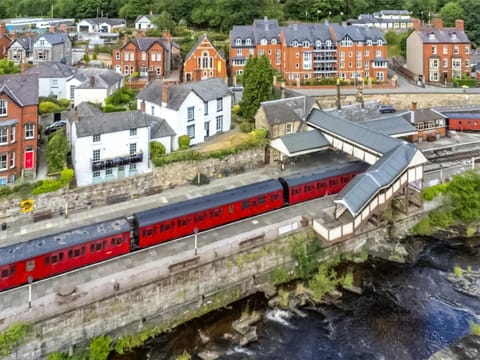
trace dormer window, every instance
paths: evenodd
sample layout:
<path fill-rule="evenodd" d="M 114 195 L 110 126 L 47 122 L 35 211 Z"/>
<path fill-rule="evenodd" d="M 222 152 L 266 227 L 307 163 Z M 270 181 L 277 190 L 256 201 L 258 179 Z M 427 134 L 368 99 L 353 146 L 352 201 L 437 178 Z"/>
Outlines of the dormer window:
<path fill-rule="evenodd" d="M 352 40 L 349 38 L 348 37 L 344 38 L 341 42 L 342 46 L 352 46 Z"/>
<path fill-rule="evenodd" d="M 235 40 L 235 45 L 240 46 L 242 44 L 242 40 L 238 38 L 238 39 Z"/>
<path fill-rule="evenodd" d="M 429 39 L 432 40 L 436 39 L 435 38 L 435 34 L 434 33 L 430 33 L 429 35 Z"/>
<path fill-rule="evenodd" d="M 454 33 L 451 33 L 451 39 L 453 40 L 457 39 L 457 37 L 456 33 L 452 32 Z"/>
<path fill-rule="evenodd" d="M 260 40 L 260 44 L 263 45 L 267 45 L 268 43 L 267 39 L 263 38 Z"/>
<path fill-rule="evenodd" d="M 317 47 L 321 47 L 322 43 L 320 40 L 318 40 L 315 42 L 315 46 Z"/>
<path fill-rule="evenodd" d="M 366 43 L 368 46 L 372 46 L 373 44 L 372 40 L 370 39 L 368 39 Z"/>
<path fill-rule="evenodd" d="M 271 42 L 272 46 L 273 45 L 277 44 L 277 40 L 276 39 L 272 39 Z"/>
<path fill-rule="evenodd" d="M 380 38 L 377 42 L 377 45 L 381 46 L 383 43 L 381 39 Z"/>
<path fill-rule="evenodd" d="M 296 40 L 292 42 L 292 46 L 295 47 L 299 46 L 298 45 L 298 43 Z"/>
<path fill-rule="evenodd" d="M 330 40 L 327 40 L 326 42 L 326 46 L 329 47 L 331 47 L 332 43 Z"/>
<path fill-rule="evenodd" d="M 246 41 L 246 45 L 251 45 L 252 44 L 252 40 L 249 38 L 247 38 Z"/>
<path fill-rule="evenodd" d="M 310 46 L 310 42 L 308 41 L 303 41 L 302 45 L 304 46 L 302 47 L 309 47 Z"/>

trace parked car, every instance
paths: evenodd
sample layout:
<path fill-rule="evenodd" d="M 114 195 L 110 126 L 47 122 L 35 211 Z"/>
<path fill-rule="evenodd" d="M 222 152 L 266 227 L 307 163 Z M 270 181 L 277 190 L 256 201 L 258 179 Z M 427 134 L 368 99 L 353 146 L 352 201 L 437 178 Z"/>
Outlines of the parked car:
<path fill-rule="evenodd" d="M 396 111 L 396 109 L 391 105 L 379 105 L 378 107 L 378 111 L 381 113 L 395 113 Z"/>
<path fill-rule="evenodd" d="M 60 129 L 63 129 L 66 125 L 66 120 L 60 120 L 50 124 L 46 127 L 44 131 L 45 135 L 49 135 L 55 132 Z"/>

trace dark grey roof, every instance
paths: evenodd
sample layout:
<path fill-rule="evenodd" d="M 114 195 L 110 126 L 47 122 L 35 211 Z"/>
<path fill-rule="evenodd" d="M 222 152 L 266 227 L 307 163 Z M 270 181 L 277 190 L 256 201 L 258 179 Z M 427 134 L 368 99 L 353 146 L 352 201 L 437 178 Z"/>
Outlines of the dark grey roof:
<path fill-rule="evenodd" d="M 213 78 L 194 82 L 190 82 L 179 85 L 168 85 L 168 99 L 167 108 L 171 109 L 178 110 L 183 103 L 190 92 L 193 91 L 205 102 L 219 98 L 230 96 L 231 92 L 223 79 L 219 78 Z M 162 100 L 163 84 L 163 80 L 154 80 L 142 89 L 142 91 L 137 95 L 137 99 L 148 101 L 157 104 L 161 105 Z"/>
<path fill-rule="evenodd" d="M 259 43 L 261 39 L 265 39 L 270 42 L 273 38 L 280 42 L 279 32 L 280 34 L 280 28 L 276 19 L 269 19 L 266 17 L 263 19 L 255 19 L 253 25 L 253 31 L 255 43 Z"/>
<path fill-rule="evenodd" d="M 374 42 L 381 40 L 383 44 L 387 43 L 382 31 L 380 29 L 364 27 L 355 26 L 351 26 L 344 24 L 341 25 L 337 24 L 331 24 L 336 37 L 336 41 L 340 41 L 346 37 L 349 37 L 352 41 L 357 42 L 364 42 L 370 39 Z"/>
<path fill-rule="evenodd" d="M 283 143 L 289 154 L 293 156 L 299 152 L 303 152 L 316 149 L 320 149 L 329 147 L 330 145 L 324 135 L 319 131 L 314 130 L 312 131 L 304 131 L 293 134 L 288 134 L 280 137 L 280 139 Z"/>
<path fill-rule="evenodd" d="M 307 117 L 313 107 L 315 100 L 313 97 L 299 96 L 301 97 L 296 97 L 277 100 L 262 102 L 261 106 L 265 114 L 267 122 L 271 125 L 295 121 L 304 121 Z"/>
<path fill-rule="evenodd" d="M 91 136 L 95 134 L 104 134 L 127 130 L 133 128 L 149 127 L 151 122 L 155 117 L 137 110 L 133 111 L 106 113 L 101 112 L 92 105 L 87 103 L 82 103 L 77 106 L 78 116 L 78 122 L 75 122 L 77 131 L 77 136 L 82 137 Z M 73 110 L 69 115 L 69 120 L 73 122 L 74 115 Z"/>
<path fill-rule="evenodd" d="M 230 39 L 230 43 L 232 47 L 238 47 L 245 46 L 245 41 L 246 39 L 250 39 L 252 40 L 252 44 L 247 47 L 255 47 L 256 43 L 253 28 L 252 26 L 233 26 L 232 30 L 231 30 L 229 35 Z M 242 41 L 242 45 L 237 45 L 235 41 L 237 39 L 241 39 Z"/>
<path fill-rule="evenodd" d="M 150 126 L 151 130 L 150 132 L 151 134 L 151 139 L 157 139 L 165 137 L 174 136 L 176 135 L 176 133 L 170 126 L 167 122 L 167 121 L 161 118 L 155 117 L 151 122 Z"/>
<path fill-rule="evenodd" d="M 391 9 L 387 10 L 381 10 L 377 13 L 374 14 L 377 14 L 385 16 L 394 15 L 398 15 L 407 16 L 411 14 L 412 13 L 408 10 L 396 10 Z"/>
<path fill-rule="evenodd" d="M 418 110 L 413 110 L 409 111 L 402 115 L 406 120 L 414 124 L 427 122 L 430 121 L 440 119 L 446 119 L 447 117 L 437 111 L 430 109 L 416 109 Z"/>
<path fill-rule="evenodd" d="M 148 15 L 141 15 L 137 16 L 137 19 L 136 17 L 135 22 L 138 22 L 140 19 L 145 18 L 151 21 L 152 21 L 152 20 L 154 17 L 154 15 L 146 14 Z"/>
<path fill-rule="evenodd" d="M 66 78 L 73 77 L 77 72 L 77 68 L 70 66 L 57 62 L 42 62 L 35 66 L 25 71 L 25 74 L 34 74 L 41 78 Z"/>
<path fill-rule="evenodd" d="M 445 27 L 441 30 L 433 27 L 424 27 L 419 30 L 414 32 L 418 35 L 423 43 L 466 43 L 470 44 L 470 40 L 465 32 L 459 29 L 453 28 L 449 28 Z M 429 35 L 433 35 L 432 37 Z"/>
<path fill-rule="evenodd" d="M 87 18 L 82 20 L 85 21 L 93 25 L 95 25 L 105 23 L 109 24 L 111 26 L 121 25 L 126 24 L 126 20 L 125 19 L 117 18 L 107 18 L 102 17 L 98 18 Z"/>
<path fill-rule="evenodd" d="M 83 82 L 76 87 L 82 89 L 105 89 L 109 88 L 115 84 L 119 83 L 123 78 L 124 76 L 113 70 L 107 69 L 103 69 L 90 68 L 86 69 L 81 70 L 87 78 Z"/>
<path fill-rule="evenodd" d="M 5 93 L 6 94 L 20 105 L 26 106 L 27 105 L 38 105 L 38 78 L 24 73 L 19 74 L 9 75 L 0 75 L 0 94 Z"/>
<path fill-rule="evenodd" d="M 324 42 L 328 40 L 333 42 L 334 40 L 330 32 L 330 25 L 321 23 L 322 24 L 292 24 L 281 28 L 283 34 L 285 38 L 285 42 L 289 45 L 294 41 L 301 43 L 304 41 L 308 41 L 312 44 L 318 40 Z"/>
<path fill-rule="evenodd" d="M 386 135 L 393 136 L 402 136 L 403 134 L 407 134 L 416 133 L 417 131 L 416 127 L 414 126 L 401 115 L 394 116 L 390 116 L 385 118 L 374 119 L 361 122 L 361 124 Z"/>
<path fill-rule="evenodd" d="M 61 44 L 67 42 L 67 40 L 70 40 L 67 33 L 63 32 L 47 32 L 42 34 L 39 38 L 43 37 L 46 41 L 52 45 L 56 45 Z"/>
<path fill-rule="evenodd" d="M 343 138 L 348 139 L 358 144 L 362 145 L 371 149 L 379 154 L 384 154 L 390 151 L 398 145 L 399 141 L 386 135 L 372 129 L 364 125 L 336 117 L 327 113 L 313 108 L 306 122 L 310 125 L 322 131 L 338 135 Z"/>
<path fill-rule="evenodd" d="M 160 37 L 145 37 L 137 38 L 137 37 L 133 39 L 129 41 L 129 42 L 134 44 L 139 51 L 148 51 L 153 45 L 157 43 L 161 45 L 164 49 L 169 50 L 169 47 L 167 39 Z M 124 48 L 128 43 L 123 46 Z"/>
<path fill-rule="evenodd" d="M 129 224 L 126 218 L 120 218 L 90 225 L 60 233 L 45 236 L 28 241 L 18 243 L 6 246 L 0 248 L 0 266 L 17 263 L 16 262 L 37 257 L 41 255 L 83 244 L 113 235 L 128 232 L 130 228 Z"/>
<path fill-rule="evenodd" d="M 17 38 L 17 39 L 12 41 L 9 45 L 10 48 L 13 43 L 18 42 L 27 52 L 29 51 L 33 51 L 33 44 L 38 40 L 39 36 L 29 36 L 27 37 Z"/>
<path fill-rule="evenodd" d="M 364 173 L 356 176 L 335 198 L 334 202 L 340 203 L 346 207 L 353 216 L 358 215 L 369 202 L 380 190 L 392 185 L 395 180 L 407 169 L 410 162 L 419 150 L 414 145 L 404 142 L 398 142 L 398 145 L 389 152 L 385 154 Z"/>
<path fill-rule="evenodd" d="M 217 52 L 222 59 L 224 59 L 224 56 L 223 51 L 220 51 L 215 48 L 212 42 L 208 39 L 207 34 L 203 34 L 197 42 L 190 50 L 185 57 L 185 60 L 187 60 L 194 52 L 205 39 L 209 41 L 211 45 Z"/>

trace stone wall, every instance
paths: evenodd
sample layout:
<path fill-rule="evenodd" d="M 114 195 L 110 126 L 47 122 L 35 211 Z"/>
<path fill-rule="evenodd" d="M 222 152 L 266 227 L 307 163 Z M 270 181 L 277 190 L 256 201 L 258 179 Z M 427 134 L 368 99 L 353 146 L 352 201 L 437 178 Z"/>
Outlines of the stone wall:
<path fill-rule="evenodd" d="M 191 182 L 194 177 L 200 172 L 211 178 L 233 175 L 264 166 L 264 148 L 258 148 L 227 156 L 223 159 L 210 159 L 178 163 L 174 163 L 160 167 L 153 167 L 152 173 L 99 184 L 71 189 L 62 189 L 56 192 L 48 193 L 30 197 L 35 201 L 34 212 L 51 211 L 54 216 L 62 215 L 68 202 L 68 212 L 82 211 L 90 208 L 149 195 L 160 192 L 164 189 L 174 186 Z M 25 224 L 33 221 L 33 213 L 25 214 L 20 213 L 20 197 L 10 197 L 0 201 L 0 223 L 8 223 Z"/>

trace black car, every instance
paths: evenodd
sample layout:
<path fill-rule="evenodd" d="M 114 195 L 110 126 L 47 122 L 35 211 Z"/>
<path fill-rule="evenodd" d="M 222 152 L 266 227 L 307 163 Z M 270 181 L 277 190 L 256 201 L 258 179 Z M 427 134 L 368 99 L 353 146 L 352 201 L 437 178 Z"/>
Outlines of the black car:
<path fill-rule="evenodd" d="M 64 120 L 60 120 L 50 124 L 46 127 L 44 131 L 45 135 L 49 135 L 55 132 L 60 129 L 63 129 L 66 125 L 66 121 Z"/>
<path fill-rule="evenodd" d="M 381 113 L 395 113 L 396 111 L 396 109 L 391 105 L 379 105 L 378 107 L 378 111 Z"/>

